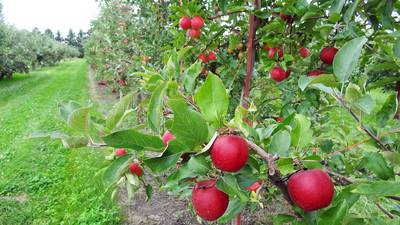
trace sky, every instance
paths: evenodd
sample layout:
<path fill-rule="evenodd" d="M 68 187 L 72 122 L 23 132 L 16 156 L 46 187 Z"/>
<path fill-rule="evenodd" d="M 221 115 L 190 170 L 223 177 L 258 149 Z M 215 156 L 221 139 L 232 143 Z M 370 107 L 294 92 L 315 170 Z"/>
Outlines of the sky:
<path fill-rule="evenodd" d="M 3 12 L 6 23 L 13 25 L 19 29 L 26 29 L 31 30 L 35 27 L 37 27 L 42 31 L 49 27 L 54 33 L 58 30 L 65 36 L 70 28 L 77 32 L 81 29 L 85 31 L 89 29 L 91 20 L 95 19 L 99 12 L 98 3 L 93 0 L 0 0 L 3 5 Z"/>

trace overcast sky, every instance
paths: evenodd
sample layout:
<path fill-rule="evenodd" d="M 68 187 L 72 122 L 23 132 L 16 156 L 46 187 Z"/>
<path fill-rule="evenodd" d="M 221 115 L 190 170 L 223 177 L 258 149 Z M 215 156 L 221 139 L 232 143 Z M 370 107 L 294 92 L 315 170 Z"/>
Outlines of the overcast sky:
<path fill-rule="evenodd" d="M 98 14 L 98 4 L 93 0 L 0 0 L 3 5 L 3 12 L 6 22 L 15 26 L 20 29 L 26 29 L 31 30 L 35 27 L 37 27 L 42 31 L 49 27 L 54 33 L 58 30 L 60 30 L 64 36 L 71 27 L 76 33 L 82 28 L 85 32 L 90 26 L 90 21 L 94 19 Z"/>

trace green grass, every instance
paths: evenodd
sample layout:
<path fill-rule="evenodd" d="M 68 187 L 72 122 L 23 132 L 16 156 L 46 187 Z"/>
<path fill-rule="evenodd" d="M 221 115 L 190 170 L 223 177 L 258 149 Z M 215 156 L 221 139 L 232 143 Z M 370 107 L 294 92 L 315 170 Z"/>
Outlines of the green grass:
<path fill-rule="evenodd" d="M 64 63 L 52 68 L 44 68 L 28 74 L 18 74 L 11 80 L 0 81 L 0 224 L 119 224 L 119 209 L 109 199 L 100 185 L 99 178 L 94 175 L 107 163 L 104 159 L 104 152 L 87 148 L 72 150 L 65 149 L 59 142 L 38 141 L 24 139 L 31 133 L 37 131 L 52 131 L 56 130 L 67 131 L 67 127 L 58 115 L 58 102 L 73 100 L 86 105 L 89 99 L 87 65 L 83 60 L 77 60 Z M 23 196 L 27 196 L 25 201 L 16 201 Z"/>

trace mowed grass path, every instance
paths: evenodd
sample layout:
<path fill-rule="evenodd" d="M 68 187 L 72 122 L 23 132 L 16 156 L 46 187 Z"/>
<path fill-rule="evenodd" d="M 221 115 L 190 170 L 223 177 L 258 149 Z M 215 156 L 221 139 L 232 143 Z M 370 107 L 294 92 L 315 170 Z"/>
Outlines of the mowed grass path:
<path fill-rule="evenodd" d="M 113 224 L 119 223 L 119 211 L 104 193 L 101 187 L 100 178 L 94 176 L 106 164 L 103 151 L 88 148 L 71 150 L 63 148 L 60 142 L 54 142 L 24 139 L 31 133 L 37 131 L 43 131 L 68 130 L 58 113 L 58 104 L 63 101 L 73 100 L 85 105 L 89 100 L 87 65 L 82 59 L 63 63 L 54 67 L 41 69 L 28 74 L 18 74 L 11 80 L 0 80 L 0 225 L 7 224 Z"/>

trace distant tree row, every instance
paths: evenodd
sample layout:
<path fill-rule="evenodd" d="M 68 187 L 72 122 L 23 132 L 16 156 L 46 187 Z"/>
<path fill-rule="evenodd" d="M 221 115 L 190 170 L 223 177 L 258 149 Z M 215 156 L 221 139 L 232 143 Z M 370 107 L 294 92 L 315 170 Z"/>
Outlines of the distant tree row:
<path fill-rule="evenodd" d="M 84 48 L 83 46 L 84 42 L 87 38 L 87 33 L 86 33 L 81 29 L 76 35 L 72 29 L 70 29 L 66 37 L 63 37 L 60 31 L 58 31 L 54 34 L 51 29 L 47 28 L 44 32 L 45 35 L 57 41 L 65 43 L 69 45 L 78 49 L 80 53 L 80 55 L 81 59 L 84 55 Z M 40 32 L 38 29 L 34 29 L 35 31 Z"/>

